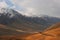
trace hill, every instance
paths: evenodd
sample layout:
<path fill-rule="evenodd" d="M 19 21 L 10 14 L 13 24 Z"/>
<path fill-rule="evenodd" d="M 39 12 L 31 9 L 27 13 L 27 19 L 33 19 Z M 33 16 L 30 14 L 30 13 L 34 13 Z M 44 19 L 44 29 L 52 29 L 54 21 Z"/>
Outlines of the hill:
<path fill-rule="evenodd" d="M 60 40 L 60 23 L 56 23 L 58 24 L 54 24 L 54 26 L 52 25 L 51 29 L 49 28 L 48 30 L 41 33 L 36 33 L 27 37 L 26 40 Z"/>
<path fill-rule="evenodd" d="M 22 35 L 27 34 L 31 34 L 26 32 L 25 32 L 22 30 L 11 28 L 10 28 L 6 25 L 4 25 L 0 24 L 0 36 L 9 35 L 20 35 L 20 34 Z"/>

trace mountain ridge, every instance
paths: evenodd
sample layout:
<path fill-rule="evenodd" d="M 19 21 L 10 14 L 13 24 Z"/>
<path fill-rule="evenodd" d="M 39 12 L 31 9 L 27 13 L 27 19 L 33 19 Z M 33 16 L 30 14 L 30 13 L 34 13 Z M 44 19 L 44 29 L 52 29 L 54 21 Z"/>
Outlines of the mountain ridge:
<path fill-rule="evenodd" d="M 28 17 L 23 15 L 16 11 L 12 9 L 11 10 L 13 12 L 8 11 L 10 12 L 6 12 L 6 14 L 4 14 L 5 12 L 2 13 L 0 17 L 1 21 L 0 19 L 0 24 L 3 24 L 8 26 L 8 28 L 20 29 L 21 30 L 29 32 L 41 32 L 45 30 L 45 29 L 51 27 L 49 26 L 58 22 L 60 22 L 60 18 L 52 17 L 48 16 L 40 17 Z M 10 18 L 11 15 L 12 14 L 15 16 L 11 17 Z M 11 9 L 7 9 L 9 10 Z M 8 16 L 9 14 L 10 16 Z"/>

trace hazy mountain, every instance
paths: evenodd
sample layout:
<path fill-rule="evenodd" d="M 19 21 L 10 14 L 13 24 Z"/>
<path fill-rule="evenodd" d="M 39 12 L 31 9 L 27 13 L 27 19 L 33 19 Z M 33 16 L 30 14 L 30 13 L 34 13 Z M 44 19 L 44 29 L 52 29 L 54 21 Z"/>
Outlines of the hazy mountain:
<path fill-rule="evenodd" d="M 16 37 L 19 38 L 19 40 L 20 40 L 21 37 L 22 36 L 23 39 L 23 35 L 26 40 L 36 40 L 38 38 L 39 40 L 41 39 L 42 40 L 46 37 L 48 36 L 50 37 L 50 34 L 49 33 L 53 33 L 53 34 L 56 35 L 54 34 L 56 31 L 55 31 L 55 28 L 57 28 L 60 29 L 60 23 L 57 24 L 58 26 L 55 25 L 55 23 L 60 22 L 60 18 L 57 18 L 57 17 L 51 17 L 51 16 L 41 16 L 41 17 L 28 17 L 28 16 L 25 16 L 20 13 L 18 11 L 12 9 L 3 8 L 0 10 L 1 12 L 0 12 L 0 40 L 2 38 L 4 40 L 4 39 L 7 39 L 7 38 L 10 39 L 13 38 L 13 39 L 16 39 Z M 53 29 L 54 31 L 51 32 L 49 32 L 51 30 Z M 7 36 L 4 36 L 4 35 L 7 35 Z M 53 25 L 52 27 L 51 25 Z M 11 38 L 10 36 L 12 36 Z M 36 39 L 33 39 L 36 38 Z M 48 32 L 46 33 L 46 32 Z M 49 34 L 47 35 L 47 34 Z M 18 35 L 20 35 L 18 36 Z M 35 37 L 33 38 L 33 37 Z M 54 24 L 54 25 L 53 25 Z M 58 27 L 59 26 L 59 27 Z M 58 30 L 57 31 L 58 31 Z M 53 33 L 54 32 L 54 33 Z M 16 35 L 17 35 L 17 36 Z M 47 39 L 47 38 L 46 38 Z"/>
<path fill-rule="evenodd" d="M 21 14 L 17 11 L 12 9 L 4 8 L 2 8 L 0 14 L 0 24 L 3 24 L 8 26 L 8 28 L 11 28 L 12 30 L 12 28 L 20 30 L 22 30 L 29 33 L 31 32 L 35 33 L 33 32 L 40 32 L 46 30 L 44 29 L 51 27 L 49 26 L 55 23 L 60 22 L 60 18 L 53 17 L 47 16 L 35 17 L 28 17 Z"/>

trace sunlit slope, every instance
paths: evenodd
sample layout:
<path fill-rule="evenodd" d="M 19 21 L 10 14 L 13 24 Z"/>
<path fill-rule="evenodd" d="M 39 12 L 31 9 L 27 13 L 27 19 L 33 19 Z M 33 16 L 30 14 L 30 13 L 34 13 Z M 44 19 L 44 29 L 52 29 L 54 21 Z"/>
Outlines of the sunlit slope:
<path fill-rule="evenodd" d="M 43 33 L 49 36 L 48 36 L 45 37 L 45 40 L 60 40 L 60 23 L 57 23 L 51 26 L 50 28 L 48 28 L 48 30 Z M 50 36 L 49 35 L 50 35 Z"/>
<path fill-rule="evenodd" d="M 60 23 L 59 23 L 52 25 L 52 26 L 43 32 L 41 33 L 36 33 L 31 35 L 27 37 L 26 36 L 26 40 L 60 40 Z"/>

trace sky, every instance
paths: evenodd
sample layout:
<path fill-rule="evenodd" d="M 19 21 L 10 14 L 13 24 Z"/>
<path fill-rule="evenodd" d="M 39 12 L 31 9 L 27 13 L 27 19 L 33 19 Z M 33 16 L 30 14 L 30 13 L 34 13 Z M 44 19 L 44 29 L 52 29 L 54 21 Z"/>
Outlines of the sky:
<path fill-rule="evenodd" d="M 21 11 L 21 14 L 29 16 L 38 16 L 47 15 L 56 17 L 60 17 L 60 0 L 0 0 L 0 7 L 5 7 L 12 8 L 19 11 L 20 13 Z"/>

